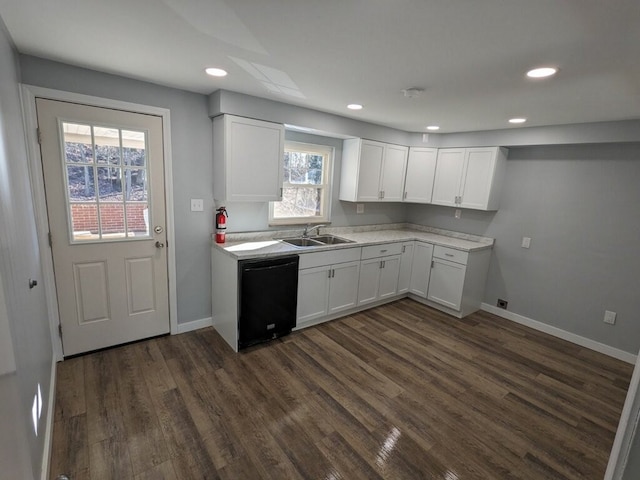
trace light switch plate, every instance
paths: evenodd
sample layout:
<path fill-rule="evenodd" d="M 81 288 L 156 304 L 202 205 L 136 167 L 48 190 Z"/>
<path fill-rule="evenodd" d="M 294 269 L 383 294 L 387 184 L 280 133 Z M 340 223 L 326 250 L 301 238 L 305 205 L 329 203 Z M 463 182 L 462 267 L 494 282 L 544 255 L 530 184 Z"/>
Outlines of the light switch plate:
<path fill-rule="evenodd" d="M 194 212 L 201 212 L 204 210 L 203 205 L 203 199 L 191 199 L 191 211 Z"/>
<path fill-rule="evenodd" d="M 531 238 L 529 237 L 523 237 L 522 240 L 522 245 L 521 243 L 522 248 L 526 248 L 526 249 L 530 248 L 531 240 Z"/>
<path fill-rule="evenodd" d="M 356 212 L 357 214 L 361 214 L 364 213 L 364 204 L 360 203 L 356 205 Z"/>
<path fill-rule="evenodd" d="M 604 320 L 605 323 L 613 325 L 614 323 L 615 325 L 616 317 L 616 312 L 609 311 L 605 311 Z"/>

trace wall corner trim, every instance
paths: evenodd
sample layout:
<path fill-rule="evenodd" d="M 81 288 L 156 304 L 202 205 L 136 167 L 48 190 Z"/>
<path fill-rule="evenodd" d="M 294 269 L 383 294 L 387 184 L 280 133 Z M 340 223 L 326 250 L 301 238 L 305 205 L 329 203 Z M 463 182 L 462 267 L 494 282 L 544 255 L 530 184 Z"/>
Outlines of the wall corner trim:
<path fill-rule="evenodd" d="M 185 333 L 207 327 L 213 326 L 213 321 L 212 317 L 204 318 L 187 322 L 182 323 L 178 323 L 177 328 L 177 334 Z"/>
<path fill-rule="evenodd" d="M 630 364 L 635 364 L 637 356 L 627 352 L 604 344 L 596 341 L 529 318 L 482 302 L 481 310 L 491 313 L 500 317 L 551 335 L 609 356 L 620 360 Z"/>

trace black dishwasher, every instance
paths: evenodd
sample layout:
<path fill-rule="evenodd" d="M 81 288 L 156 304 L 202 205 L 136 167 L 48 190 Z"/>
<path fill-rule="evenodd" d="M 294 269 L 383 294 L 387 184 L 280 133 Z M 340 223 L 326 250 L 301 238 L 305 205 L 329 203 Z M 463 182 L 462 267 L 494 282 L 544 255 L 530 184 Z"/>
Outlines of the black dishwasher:
<path fill-rule="evenodd" d="M 237 348 L 241 349 L 288 334 L 296 325 L 298 272 L 299 258 L 297 254 L 287 256 L 265 259 L 239 260 L 238 265 L 238 279 L 239 291 L 238 306 L 239 310 L 238 319 L 239 339 Z"/>

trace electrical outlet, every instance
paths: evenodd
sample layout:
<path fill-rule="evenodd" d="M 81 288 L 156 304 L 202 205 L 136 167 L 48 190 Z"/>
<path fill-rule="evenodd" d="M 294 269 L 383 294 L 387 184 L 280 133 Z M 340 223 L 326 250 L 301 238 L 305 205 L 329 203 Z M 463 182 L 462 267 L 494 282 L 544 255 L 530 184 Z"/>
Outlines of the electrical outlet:
<path fill-rule="evenodd" d="M 603 321 L 608 324 L 614 325 L 616 321 L 616 312 L 609 311 L 605 311 L 605 313 Z"/>
<path fill-rule="evenodd" d="M 356 213 L 359 214 L 363 214 L 364 212 L 364 205 L 363 203 L 360 203 L 356 204 Z"/>
<path fill-rule="evenodd" d="M 523 249 L 524 248 L 529 249 L 530 247 L 531 242 L 531 238 L 529 237 L 522 237 L 522 241 L 521 245 Z"/>
<path fill-rule="evenodd" d="M 503 299 L 500 299 L 500 297 L 497 301 L 497 307 L 506 310 L 508 305 L 508 301 Z"/>
<path fill-rule="evenodd" d="M 204 210 L 203 205 L 203 199 L 191 199 L 191 211 L 194 212 L 201 212 Z"/>

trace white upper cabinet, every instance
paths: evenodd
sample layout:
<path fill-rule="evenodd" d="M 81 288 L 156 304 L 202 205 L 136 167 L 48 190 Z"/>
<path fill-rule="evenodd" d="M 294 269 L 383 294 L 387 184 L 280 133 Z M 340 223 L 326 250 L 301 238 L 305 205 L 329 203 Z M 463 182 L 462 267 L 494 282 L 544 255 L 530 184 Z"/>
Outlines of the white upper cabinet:
<path fill-rule="evenodd" d="M 284 148 L 284 126 L 279 124 L 229 115 L 222 115 L 213 119 L 213 150 L 214 198 L 219 201 L 259 202 L 278 201 L 282 198 Z"/>
<path fill-rule="evenodd" d="M 359 139 L 345 139 L 343 146 L 341 180 L 339 198 L 345 201 L 371 201 L 394 202 L 402 201 L 406 166 L 407 162 L 408 147 Z"/>
<path fill-rule="evenodd" d="M 431 203 L 436 166 L 437 154 L 438 150 L 434 148 L 412 147 L 409 150 L 406 172 L 406 176 L 403 199 L 405 202 L 420 203 Z"/>
<path fill-rule="evenodd" d="M 507 150 L 499 147 L 477 147 L 479 148 L 456 149 L 442 149 L 438 151 L 432 200 L 433 204 L 481 210 L 497 210 L 499 206 L 499 198 L 506 168 L 506 162 Z"/>

